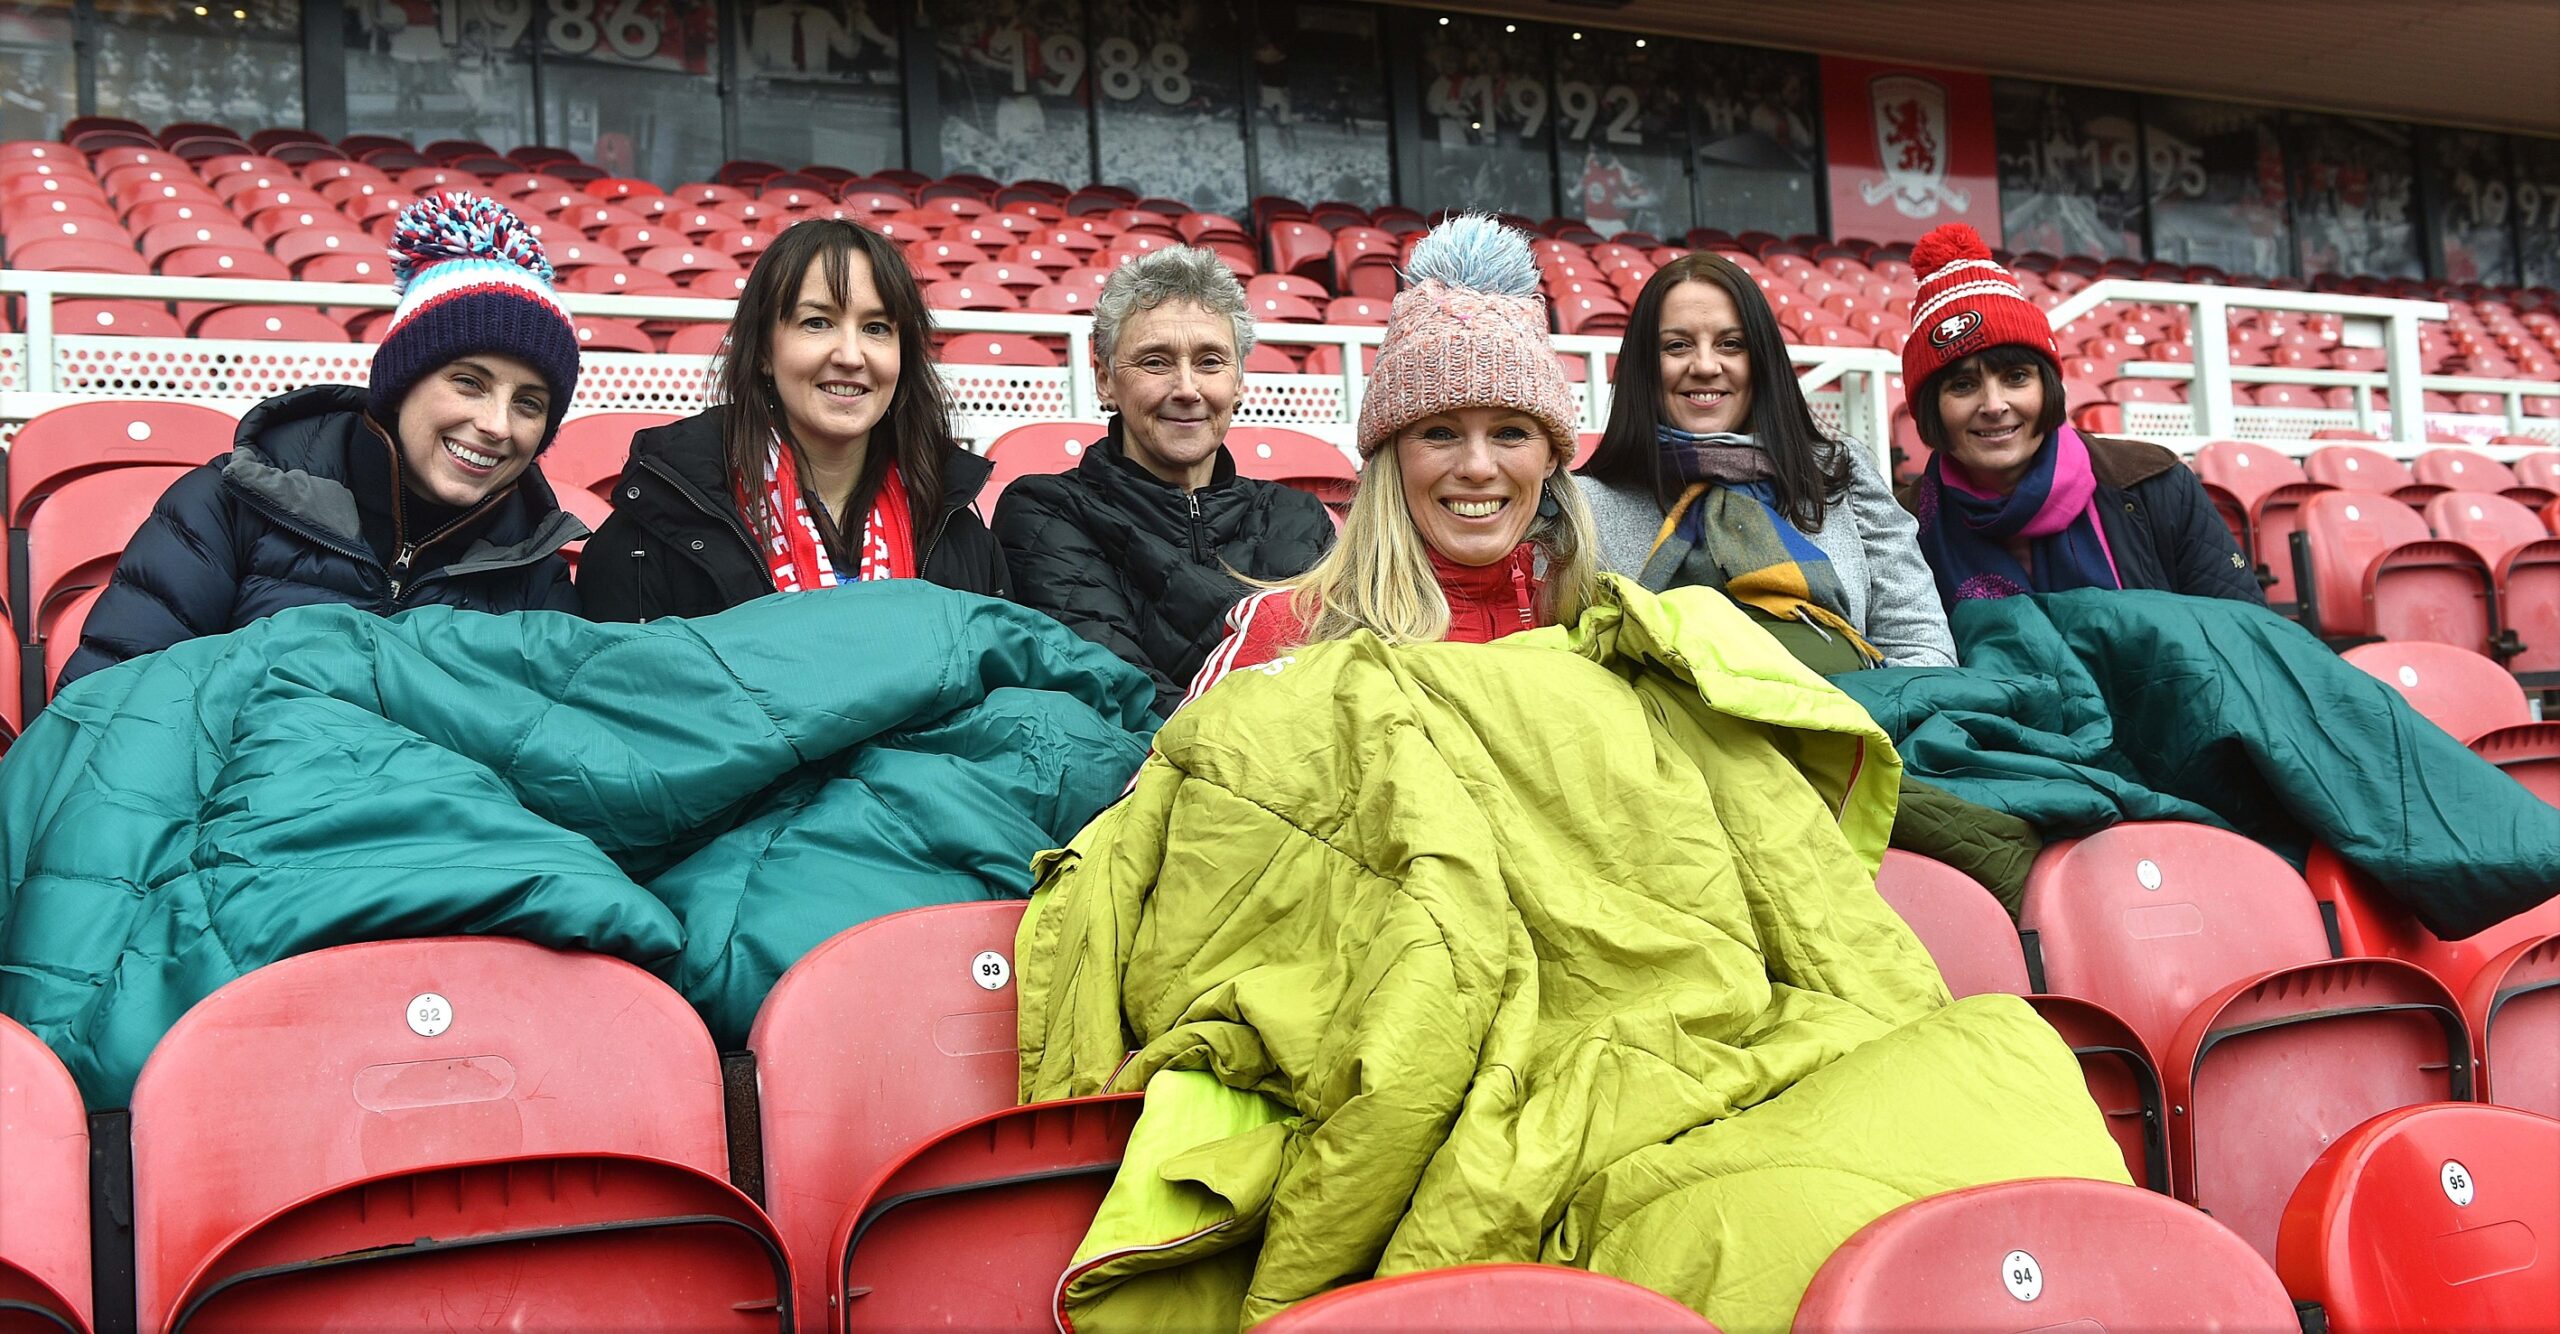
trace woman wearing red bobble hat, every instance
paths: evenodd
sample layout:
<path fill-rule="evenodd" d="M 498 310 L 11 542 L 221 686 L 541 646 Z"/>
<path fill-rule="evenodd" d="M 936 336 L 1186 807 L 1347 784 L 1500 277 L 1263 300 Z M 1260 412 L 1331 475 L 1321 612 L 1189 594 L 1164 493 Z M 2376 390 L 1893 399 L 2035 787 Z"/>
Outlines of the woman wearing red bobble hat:
<path fill-rule="evenodd" d="M 579 377 L 579 346 L 570 317 L 557 299 L 540 242 L 503 206 L 463 191 L 412 203 L 396 219 L 393 253 L 401 300 L 374 359 L 369 387 L 311 386 L 267 399 L 243 417 L 233 451 L 174 481 L 134 537 L 83 626 L 80 646 L 62 672 L 61 683 L 192 638 L 225 633 L 292 606 L 348 603 L 386 616 L 425 603 L 492 612 L 579 609 L 561 547 L 586 535 L 584 525 L 560 509 L 534 461 L 557 431 Z"/>
<path fill-rule="evenodd" d="M 2081 588 L 2150 589 L 2264 603 L 2259 583 L 2195 477 L 2170 451 L 2149 443 L 2083 435 L 2069 424 L 2050 323 L 1969 226 L 1951 223 L 1933 230 L 1915 247 L 1910 261 L 1919 285 L 1903 361 L 1915 427 L 1936 454 L 1907 497 L 1919 523 L 1919 543 L 1949 611 L 1961 600 Z"/>

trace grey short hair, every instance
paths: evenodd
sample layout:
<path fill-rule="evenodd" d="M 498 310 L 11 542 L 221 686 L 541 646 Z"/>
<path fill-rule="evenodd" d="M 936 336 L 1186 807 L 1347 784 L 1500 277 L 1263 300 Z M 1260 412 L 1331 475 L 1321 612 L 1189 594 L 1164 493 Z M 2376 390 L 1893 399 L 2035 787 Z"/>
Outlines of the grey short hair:
<path fill-rule="evenodd" d="M 1133 315 L 1171 301 L 1193 301 L 1212 315 L 1227 317 L 1233 327 L 1236 355 L 1240 361 L 1254 346 L 1253 322 L 1242 287 L 1227 264 L 1210 250 L 1189 246 L 1173 246 L 1141 255 L 1115 269 L 1104 286 L 1092 312 L 1095 357 L 1108 366 L 1123 324 Z"/>

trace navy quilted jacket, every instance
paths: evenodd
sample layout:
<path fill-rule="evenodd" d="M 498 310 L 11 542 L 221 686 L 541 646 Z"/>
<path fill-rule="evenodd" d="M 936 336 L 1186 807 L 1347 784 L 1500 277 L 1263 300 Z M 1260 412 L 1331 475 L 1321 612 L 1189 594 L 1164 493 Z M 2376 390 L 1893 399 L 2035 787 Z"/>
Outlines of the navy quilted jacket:
<path fill-rule="evenodd" d="M 243 418 L 232 453 L 193 470 L 171 485 L 129 544 L 83 627 L 80 646 L 62 670 L 60 683 L 188 639 L 228 632 L 290 607 L 327 603 L 352 604 L 386 615 L 423 603 L 498 613 L 530 609 L 579 610 L 562 546 L 587 535 L 582 523 L 559 508 L 537 465 L 482 512 L 437 533 L 406 533 L 393 493 L 390 440 L 365 415 L 362 389 L 317 385 L 270 398 Z M 390 548 L 420 543 L 400 578 L 367 534 L 388 532 Z"/>

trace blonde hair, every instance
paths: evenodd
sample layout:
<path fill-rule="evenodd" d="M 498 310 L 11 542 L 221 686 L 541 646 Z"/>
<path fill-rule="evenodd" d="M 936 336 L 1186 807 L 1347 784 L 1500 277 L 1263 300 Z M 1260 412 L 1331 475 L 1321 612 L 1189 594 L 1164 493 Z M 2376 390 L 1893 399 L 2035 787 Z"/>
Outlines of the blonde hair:
<path fill-rule="evenodd" d="M 1447 636 L 1451 610 L 1430 562 L 1430 549 L 1406 506 L 1396 440 L 1389 441 L 1368 458 L 1335 546 L 1314 567 L 1298 577 L 1262 585 L 1292 590 L 1291 609 L 1305 630 L 1301 646 L 1340 640 L 1365 630 L 1390 644 L 1438 642 Z M 1553 501 L 1557 516 L 1534 518 L 1526 534 L 1542 555 L 1545 622 L 1566 625 L 1578 619 L 1597 593 L 1596 541 L 1592 514 L 1560 457 L 1558 469 L 1541 484 L 1541 502 Z"/>

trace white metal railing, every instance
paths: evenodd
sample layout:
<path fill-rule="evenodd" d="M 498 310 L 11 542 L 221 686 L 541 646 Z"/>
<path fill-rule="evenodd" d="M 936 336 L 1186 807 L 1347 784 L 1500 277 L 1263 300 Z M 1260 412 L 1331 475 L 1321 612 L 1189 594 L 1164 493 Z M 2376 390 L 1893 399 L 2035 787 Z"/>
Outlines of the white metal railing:
<path fill-rule="evenodd" d="M 238 407 L 297 383 L 362 382 L 361 346 L 82 336 L 58 328 L 56 302 L 83 298 L 389 309 L 398 299 L 387 285 L 0 270 L 0 292 L 20 297 L 24 315 L 23 351 L 17 366 L 6 364 L 14 339 L 0 340 L 0 422 L 21 423 L 47 408 L 107 393 L 136 397 L 183 397 Z M 1010 334 L 1060 340 L 1067 350 L 1062 367 L 943 364 L 941 371 L 953 389 L 955 429 L 979 446 L 1006 427 L 1034 420 L 1099 418 L 1088 316 L 937 310 L 935 320 L 944 332 Z M 1381 343 L 1381 328 L 1295 324 L 1256 324 L 1257 340 L 1299 348 L 1334 347 L 1341 369 L 1318 375 L 1251 375 L 1240 418 L 1293 427 L 1348 446 L 1366 382 L 1360 350 Z M 1901 369 L 1897 355 L 1872 348 L 1799 347 L 1789 354 L 1818 413 L 1883 454 L 1888 447 L 1890 379 Z M 572 412 L 626 410 L 686 411 L 706 400 L 710 357 L 589 352 Z M 728 298 L 560 293 L 572 313 L 633 321 L 728 322 L 736 304 Z M 1553 339 L 1558 354 L 1579 363 L 1582 426 L 1598 431 L 1609 412 L 1608 375 L 1621 341 L 1614 336 L 1564 336 Z M 186 387 L 171 388 L 161 363 L 182 353 L 195 360 L 259 366 L 260 374 L 200 372 Z M 117 374 L 66 372 L 72 363 Z"/>
<path fill-rule="evenodd" d="M 2233 400 L 2233 385 L 2271 383 L 2350 388 L 2355 398 L 2347 420 L 2353 429 L 2387 435 L 2406 454 L 2428 444 L 2424 393 L 2491 393 L 2504 398 L 2506 434 L 2540 434 L 2560 443 L 2560 422 L 2525 416 L 2524 399 L 2560 395 L 2560 383 L 2424 374 L 2419 350 L 2418 323 L 2444 320 L 2449 312 L 2442 302 L 2340 294 L 2108 279 L 2079 290 L 2047 313 L 2056 330 L 2108 303 L 2185 306 L 2190 313 L 2191 362 L 2130 362 L 2119 368 L 2119 377 L 2187 382 L 2188 403 L 2144 405 L 2141 415 L 2157 426 L 2176 420 L 2181 407 L 2196 440 L 2227 439 L 2240 435 L 2241 411 Z M 2378 345 L 2386 360 L 2380 372 L 2234 365 L 2230 359 L 2228 316 L 2235 308 L 2339 315 L 2351 322 L 2367 321 L 2370 340 L 2355 345 Z M 2324 417 L 2292 409 L 2262 409 L 2250 413 L 2312 424 Z M 2376 410 L 2371 396 L 2375 389 L 2387 390 L 2393 409 Z M 2529 447 L 2487 447 L 2492 454 L 2518 453 Z"/>

